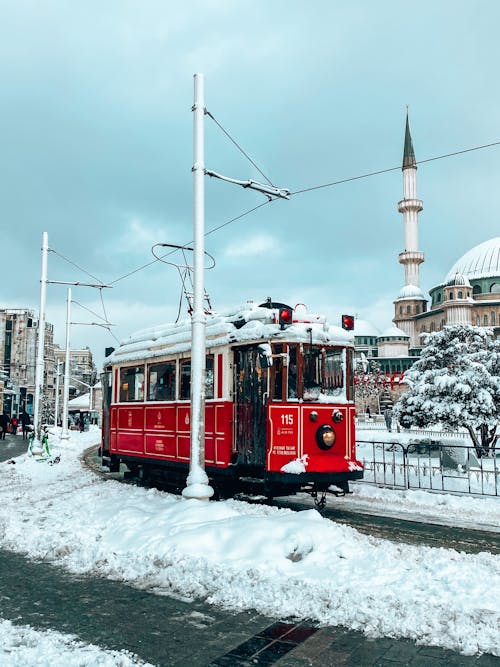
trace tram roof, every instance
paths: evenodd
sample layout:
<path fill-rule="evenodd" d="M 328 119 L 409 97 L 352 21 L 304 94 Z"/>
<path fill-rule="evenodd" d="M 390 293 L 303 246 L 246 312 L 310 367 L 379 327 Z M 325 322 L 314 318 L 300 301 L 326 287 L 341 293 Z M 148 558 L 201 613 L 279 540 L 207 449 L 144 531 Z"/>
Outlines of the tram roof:
<path fill-rule="evenodd" d="M 208 349 L 241 342 L 279 340 L 294 342 L 311 342 L 315 344 L 328 344 L 352 347 L 354 340 L 353 333 L 344 330 L 338 326 L 330 325 L 323 316 L 295 311 L 292 324 L 283 329 L 275 322 L 279 312 L 277 308 L 262 307 L 250 302 L 242 306 L 218 313 L 211 313 L 206 316 L 206 345 Z M 168 323 L 141 330 L 122 340 L 119 347 L 105 359 L 105 366 L 163 356 L 169 354 L 179 354 L 190 351 L 191 345 L 191 318 L 175 323 Z"/>

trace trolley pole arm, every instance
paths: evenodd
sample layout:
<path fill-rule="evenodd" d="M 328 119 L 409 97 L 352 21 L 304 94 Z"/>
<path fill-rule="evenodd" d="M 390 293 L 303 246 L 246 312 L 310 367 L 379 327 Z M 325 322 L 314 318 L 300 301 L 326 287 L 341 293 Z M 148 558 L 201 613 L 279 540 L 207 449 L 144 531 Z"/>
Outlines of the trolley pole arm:
<path fill-rule="evenodd" d="M 241 187 L 251 189 L 262 193 L 271 199 L 275 198 L 290 199 L 290 190 L 283 188 L 279 188 L 271 185 L 263 184 L 253 180 L 240 180 L 228 177 L 211 170 L 204 169 L 204 171 L 207 176 L 211 177 L 241 186 Z"/>

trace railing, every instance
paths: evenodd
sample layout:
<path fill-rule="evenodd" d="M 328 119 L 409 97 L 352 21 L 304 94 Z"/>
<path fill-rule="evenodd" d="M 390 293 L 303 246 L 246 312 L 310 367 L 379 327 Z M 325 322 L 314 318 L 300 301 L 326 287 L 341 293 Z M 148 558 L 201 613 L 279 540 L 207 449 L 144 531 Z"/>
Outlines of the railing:
<path fill-rule="evenodd" d="M 415 428 L 407 429 L 400 427 L 398 431 L 397 425 L 393 426 L 392 433 L 400 433 L 415 436 L 427 437 L 433 439 L 438 439 L 444 437 L 450 437 L 463 439 L 467 439 L 471 436 L 465 431 L 459 431 L 450 433 L 436 430 Z M 359 417 L 356 418 L 356 428 L 359 430 L 367 430 L 386 431 L 387 429 L 383 417 L 378 416 L 369 420 L 365 420 Z"/>
<path fill-rule="evenodd" d="M 357 458 L 364 464 L 364 475 L 363 482 L 396 489 L 414 489 L 486 496 L 500 496 L 500 454 L 491 453 L 487 456 L 478 457 L 474 446 L 433 442 L 423 442 L 408 444 L 357 440 Z"/>

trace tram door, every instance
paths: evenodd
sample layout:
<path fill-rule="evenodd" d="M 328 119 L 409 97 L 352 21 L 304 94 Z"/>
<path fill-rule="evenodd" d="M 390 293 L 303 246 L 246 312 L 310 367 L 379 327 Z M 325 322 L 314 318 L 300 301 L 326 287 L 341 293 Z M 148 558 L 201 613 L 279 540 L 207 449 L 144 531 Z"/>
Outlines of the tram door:
<path fill-rule="evenodd" d="M 234 349 L 234 356 L 235 436 L 235 444 L 237 455 L 237 463 L 245 465 L 264 465 L 266 454 L 266 422 L 267 410 L 266 405 L 268 394 L 268 369 L 261 367 L 258 346 L 248 346 Z"/>
<path fill-rule="evenodd" d="M 110 446 L 110 436 L 109 432 L 110 426 L 110 407 L 111 401 L 112 379 L 112 372 L 108 370 L 101 374 L 102 396 L 103 409 L 102 412 L 102 440 L 103 452 L 109 452 Z"/>

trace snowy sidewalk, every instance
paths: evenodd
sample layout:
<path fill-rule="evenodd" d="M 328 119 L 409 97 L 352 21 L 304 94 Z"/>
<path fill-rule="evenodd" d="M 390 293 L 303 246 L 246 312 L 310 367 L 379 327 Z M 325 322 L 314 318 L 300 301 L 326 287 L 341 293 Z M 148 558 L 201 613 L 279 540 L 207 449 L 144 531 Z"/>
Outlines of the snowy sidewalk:
<path fill-rule="evenodd" d="M 60 445 L 54 437 L 51 450 L 61 456 L 59 463 L 40 462 L 21 456 L 14 465 L 0 463 L 0 547 L 34 559 L 45 559 L 78 576 L 93 580 L 102 576 L 102 593 L 94 598 L 103 605 L 108 578 L 148 594 L 180 596 L 184 600 L 205 600 L 229 620 L 242 612 L 266 618 L 258 632 L 268 627 L 269 619 L 293 619 L 324 627 L 302 645 L 319 641 L 335 626 L 365 633 L 365 639 L 358 646 L 371 640 L 412 645 L 415 656 L 426 647 L 438 646 L 468 655 L 500 652 L 500 557 L 488 553 L 466 554 L 451 550 L 399 544 L 363 535 L 354 529 L 327 521 L 314 510 L 297 512 L 234 501 L 205 503 L 105 480 L 82 468 L 78 456 L 99 438 L 98 431 L 72 434 L 71 441 Z M 33 624 L 44 615 L 42 592 L 32 615 Z M 61 577 L 59 570 L 37 565 Z M 11 588 L 25 585 L 26 576 Z"/>
<path fill-rule="evenodd" d="M 158 667 L 257 667 L 265 665 L 280 667 L 322 667 L 328 665 L 351 667 L 390 665 L 478 667 L 499 667 L 500 659 L 489 655 L 470 657 L 435 647 L 419 646 L 414 641 L 383 638 L 371 639 L 362 634 L 339 627 L 319 628 L 307 623 L 282 622 L 250 611 L 233 612 L 198 600 L 154 594 L 118 582 L 86 576 L 76 576 L 46 563 L 30 561 L 19 555 L 0 550 L 0 576 L 4 593 L 0 598 L 0 615 L 5 619 L 0 625 L 0 664 L 4 667 L 24 667 L 35 664 L 39 667 L 128 667 L 145 662 Z"/>

